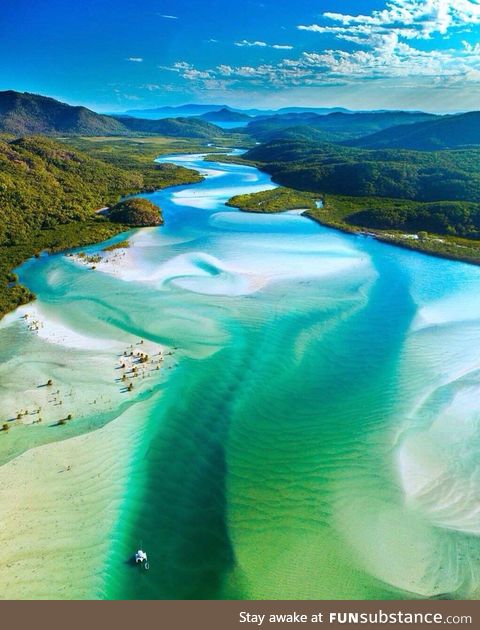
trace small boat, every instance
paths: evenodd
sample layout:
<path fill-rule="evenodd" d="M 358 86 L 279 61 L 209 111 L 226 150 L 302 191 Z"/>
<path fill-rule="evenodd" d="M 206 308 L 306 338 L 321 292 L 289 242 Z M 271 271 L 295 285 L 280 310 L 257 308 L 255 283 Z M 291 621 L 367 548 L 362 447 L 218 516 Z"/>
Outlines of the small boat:
<path fill-rule="evenodd" d="M 135 557 L 135 561 L 138 565 L 138 563 L 142 564 L 147 570 L 149 567 L 147 554 L 142 550 L 140 549 L 136 552 Z"/>

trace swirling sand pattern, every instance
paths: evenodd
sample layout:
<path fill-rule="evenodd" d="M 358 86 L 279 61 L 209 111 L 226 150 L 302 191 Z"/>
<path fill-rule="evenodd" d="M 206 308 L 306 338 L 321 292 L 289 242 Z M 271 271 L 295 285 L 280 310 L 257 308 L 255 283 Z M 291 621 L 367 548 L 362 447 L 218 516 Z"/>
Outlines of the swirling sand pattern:
<path fill-rule="evenodd" d="M 68 430 L 65 453 L 73 440 L 88 439 L 88 454 L 76 447 L 80 473 L 69 471 L 72 486 L 86 507 L 105 518 L 100 542 L 92 535 L 94 519 L 87 520 L 59 545 L 49 545 L 49 563 L 62 575 L 61 553 L 68 549 L 70 566 L 83 568 L 60 594 L 116 598 L 328 598 L 477 597 L 479 588 L 480 362 L 480 307 L 470 297 L 480 288 L 480 272 L 476 268 L 395 249 L 369 239 L 338 234 L 291 212 L 274 216 L 242 214 L 223 205 L 231 195 L 271 187 L 268 178 L 250 167 L 202 163 L 202 155 L 163 158 L 206 170 L 207 179 L 200 185 L 150 195 L 164 209 L 166 227 L 130 233 L 131 247 L 113 260 L 103 260 L 93 273 L 74 258 L 58 256 L 31 261 L 21 269 L 21 278 L 39 295 L 38 309 L 57 324 L 57 340 L 27 336 L 14 316 L 0 329 L 11 391 L 22 391 L 18 381 L 25 355 L 35 350 L 37 381 L 55 364 L 58 380 L 69 380 L 70 361 L 76 361 L 75 382 L 77 388 L 99 387 L 109 395 L 100 415 L 84 404 L 83 417 Z M 138 340 L 174 351 L 169 363 L 127 402 L 111 381 L 109 363 L 120 345 Z M 60 449 L 58 433 L 19 427 L 6 458 L 11 466 L 36 449 L 14 460 L 15 455 L 43 443 L 42 449 Z M 109 434 L 125 473 L 115 472 L 90 508 L 87 499 L 98 491 L 95 474 L 85 483 L 85 465 L 95 472 Z M 24 580 L 18 570 L 11 589 L 35 597 L 49 596 L 40 563 L 35 563 L 35 579 Z M 64 498 L 61 507 L 36 510 L 36 519 L 46 527 L 53 519 L 73 512 Z M 129 557 L 140 544 L 149 552 L 149 572 L 129 564 Z M 96 550 L 95 578 L 89 579 L 87 545 Z M 54 477 L 44 472 L 37 483 L 56 488 Z M 91 337 L 102 340 L 102 352 L 92 350 Z M 100 434 L 72 437 L 100 426 Z M 103 384 L 94 372 L 102 364 Z M 38 545 L 29 545 L 32 555 L 38 554 Z"/>

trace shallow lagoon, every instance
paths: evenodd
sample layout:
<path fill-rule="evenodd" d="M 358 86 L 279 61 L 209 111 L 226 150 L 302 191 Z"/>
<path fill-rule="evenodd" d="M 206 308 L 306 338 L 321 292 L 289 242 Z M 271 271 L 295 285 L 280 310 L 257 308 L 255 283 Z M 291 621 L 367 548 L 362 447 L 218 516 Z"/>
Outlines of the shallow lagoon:
<path fill-rule="evenodd" d="M 62 475 L 48 477 L 49 454 L 80 440 L 68 459 L 76 500 L 87 502 L 102 489 L 104 500 L 91 504 L 89 518 L 74 524 L 58 546 L 52 540 L 48 564 L 41 564 L 26 585 L 19 567 L 14 568 L 18 591 L 36 597 L 57 595 L 45 591 L 43 572 L 55 570 L 60 578 L 77 566 L 78 580 L 59 595 L 134 598 L 326 598 L 478 597 L 480 581 L 480 403 L 480 269 L 393 248 L 368 238 L 337 233 L 293 212 L 275 215 L 242 214 L 223 205 L 231 195 L 271 188 L 269 177 L 250 167 L 203 162 L 203 156 L 175 156 L 162 159 L 199 169 L 208 176 L 202 184 L 148 195 L 163 208 L 166 227 L 131 232 L 131 247 L 93 271 L 70 256 L 58 255 L 27 262 L 20 270 L 21 280 L 37 293 L 36 313 L 45 324 L 38 333 L 29 330 L 16 312 L 0 326 L 2 407 L 14 415 L 19 398 L 32 406 L 45 391 L 37 386 L 51 376 L 64 405 L 71 405 L 76 419 L 63 430 L 52 426 L 61 411 L 45 398 L 46 424 L 14 427 L 0 442 L 6 476 L 28 474 L 30 453 L 43 452 L 38 482 L 64 498 L 36 516 L 48 528 L 54 520 L 69 519 L 71 508 Z M 131 344 L 135 349 L 141 338 L 154 352 L 171 349 L 161 370 L 148 372 L 131 395 L 118 384 L 118 356 Z M 140 544 L 149 552 L 150 571 L 140 570 L 126 561 Z M 122 463 L 113 476 L 102 471 L 108 456 Z M 105 524 L 94 553 L 96 518 Z M 38 535 L 34 527 L 19 534 L 28 541 Z M 93 553 L 98 554 L 94 574 L 88 571 Z M 13 505 L 7 517 L 19 522 Z M 62 561 L 67 548 L 71 568 Z M 104 246 L 86 248 L 94 254 Z"/>

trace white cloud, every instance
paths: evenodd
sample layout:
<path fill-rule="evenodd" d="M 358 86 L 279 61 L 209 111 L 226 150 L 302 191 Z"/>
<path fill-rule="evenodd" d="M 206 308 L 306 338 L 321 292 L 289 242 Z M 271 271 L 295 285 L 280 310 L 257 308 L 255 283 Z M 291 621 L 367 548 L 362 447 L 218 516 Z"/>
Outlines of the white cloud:
<path fill-rule="evenodd" d="M 262 41 L 249 41 L 244 39 L 244 40 L 239 41 L 235 42 L 235 46 L 242 47 L 267 47 L 266 43 Z"/>
<path fill-rule="evenodd" d="M 162 67 L 163 69 L 167 69 L 172 70 L 177 72 L 181 72 L 189 70 L 193 68 L 194 67 L 190 64 L 186 62 L 175 62 L 172 67 Z"/>
<path fill-rule="evenodd" d="M 468 33 L 473 26 L 480 24 L 480 0 L 388 0 L 383 10 L 375 10 L 367 15 L 354 15 L 326 12 L 320 24 L 300 25 L 298 29 L 333 36 L 339 45 L 325 49 L 306 50 L 294 59 L 284 58 L 276 62 L 237 66 L 223 64 L 207 69 L 199 69 L 179 61 L 172 69 L 200 89 L 217 84 L 236 89 L 274 89 L 298 87 L 365 84 L 369 79 L 378 82 L 395 81 L 406 86 L 412 82 L 426 86 L 469 85 L 480 84 L 480 45 L 465 41 L 459 49 L 445 47 L 445 41 L 451 33 Z M 261 41 L 236 41 L 235 46 L 269 48 L 280 50 L 293 50 L 292 46 L 285 44 L 271 44 Z M 443 41 L 441 46 L 436 45 L 438 37 Z M 415 40 L 423 42 L 416 47 Z"/>
<path fill-rule="evenodd" d="M 467 54 L 472 55 L 480 55 L 480 44 L 478 43 L 474 45 L 470 44 L 469 42 L 463 41 L 462 43 Z"/>
<path fill-rule="evenodd" d="M 235 66 L 230 64 L 222 64 L 212 68 L 199 70 L 192 65 L 184 62 L 177 62 L 171 69 L 180 74 L 185 79 L 198 83 L 199 87 L 205 81 L 223 80 L 228 82 L 230 86 L 241 85 L 258 86 L 262 85 L 266 88 L 277 88 L 297 86 L 321 86 L 339 82 L 343 84 L 367 80 L 392 79 L 403 81 L 408 79 L 436 81 L 440 76 L 442 81 L 451 81 L 478 82 L 480 75 L 480 46 L 466 46 L 460 54 L 454 50 L 436 51 L 425 51 L 416 49 L 406 42 L 400 41 L 395 33 L 378 36 L 374 48 L 351 51 L 341 50 L 325 50 L 318 52 L 303 52 L 298 59 L 283 59 L 277 63 Z"/>
<path fill-rule="evenodd" d="M 250 41 L 245 39 L 243 40 L 235 42 L 235 46 L 240 47 L 255 47 L 270 48 L 280 50 L 292 50 L 293 46 L 285 44 L 278 44 L 270 45 L 263 41 Z"/>
<path fill-rule="evenodd" d="M 353 15 L 331 12 L 322 14 L 326 24 L 298 25 L 300 30 L 331 34 L 343 39 L 347 36 L 357 36 L 368 41 L 369 35 L 393 31 L 400 37 L 411 39 L 429 39 L 436 34 L 445 35 L 452 29 L 462 31 L 472 25 L 480 24 L 480 3 L 476 0 L 391 0 L 386 3 L 385 9 L 372 11 L 369 15 Z"/>
<path fill-rule="evenodd" d="M 162 89 L 162 86 L 158 84 L 148 83 L 140 86 L 139 87 L 150 92 L 158 91 Z"/>
<path fill-rule="evenodd" d="M 127 58 L 127 61 L 131 62 L 140 63 L 144 61 L 143 58 L 139 57 L 131 57 Z"/>
<path fill-rule="evenodd" d="M 180 19 L 176 16 L 170 15 L 159 14 L 160 16 L 161 17 L 165 19 L 171 19 L 175 20 Z"/>
<path fill-rule="evenodd" d="M 183 73 L 183 77 L 189 80 L 206 79 L 210 79 L 211 77 L 209 72 L 207 71 L 203 71 L 197 70 L 193 68 L 192 68 L 185 70 Z"/>

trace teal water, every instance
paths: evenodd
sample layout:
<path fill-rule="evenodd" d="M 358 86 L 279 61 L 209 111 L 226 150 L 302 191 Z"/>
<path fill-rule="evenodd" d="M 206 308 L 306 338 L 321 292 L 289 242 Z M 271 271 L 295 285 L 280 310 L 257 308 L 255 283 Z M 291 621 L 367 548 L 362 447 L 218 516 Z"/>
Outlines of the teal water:
<path fill-rule="evenodd" d="M 163 208 L 166 226 L 133 234 L 129 262 L 115 275 L 82 267 L 61 255 L 29 262 L 20 269 L 20 279 L 38 295 L 41 307 L 81 334 L 120 339 L 127 334 L 176 348 L 172 363 L 142 396 L 162 394 L 153 406 L 134 465 L 120 520 L 112 533 L 112 547 L 101 596 L 108 598 L 319 598 L 343 598 L 478 597 L 480 582 L 480 300 L 480 269 L 397 249 L 366 238 L 336 233 L 292 212 L 271 216 L 240 213 L 223 205 L 231 195 L 270 188 L 269 177 L 250 167 L 203 162 L 202 156 L 175 156 L 162 159 L 206 171 L 207 179 L 199 185 L 157 192 L 148 196 Z M 140 544 L 149 553 L 150 571 L 141 571 L 127 561 Z M 81 431 L 106 422 L 121 411 L 118 405 L 101 417 L 94 415 L 71 431 Z M 46 429 L 28 442 L 28 446 L 50 439 Z M 9 341 L 14 333 L 8 327 L 0 332 Z"/>

